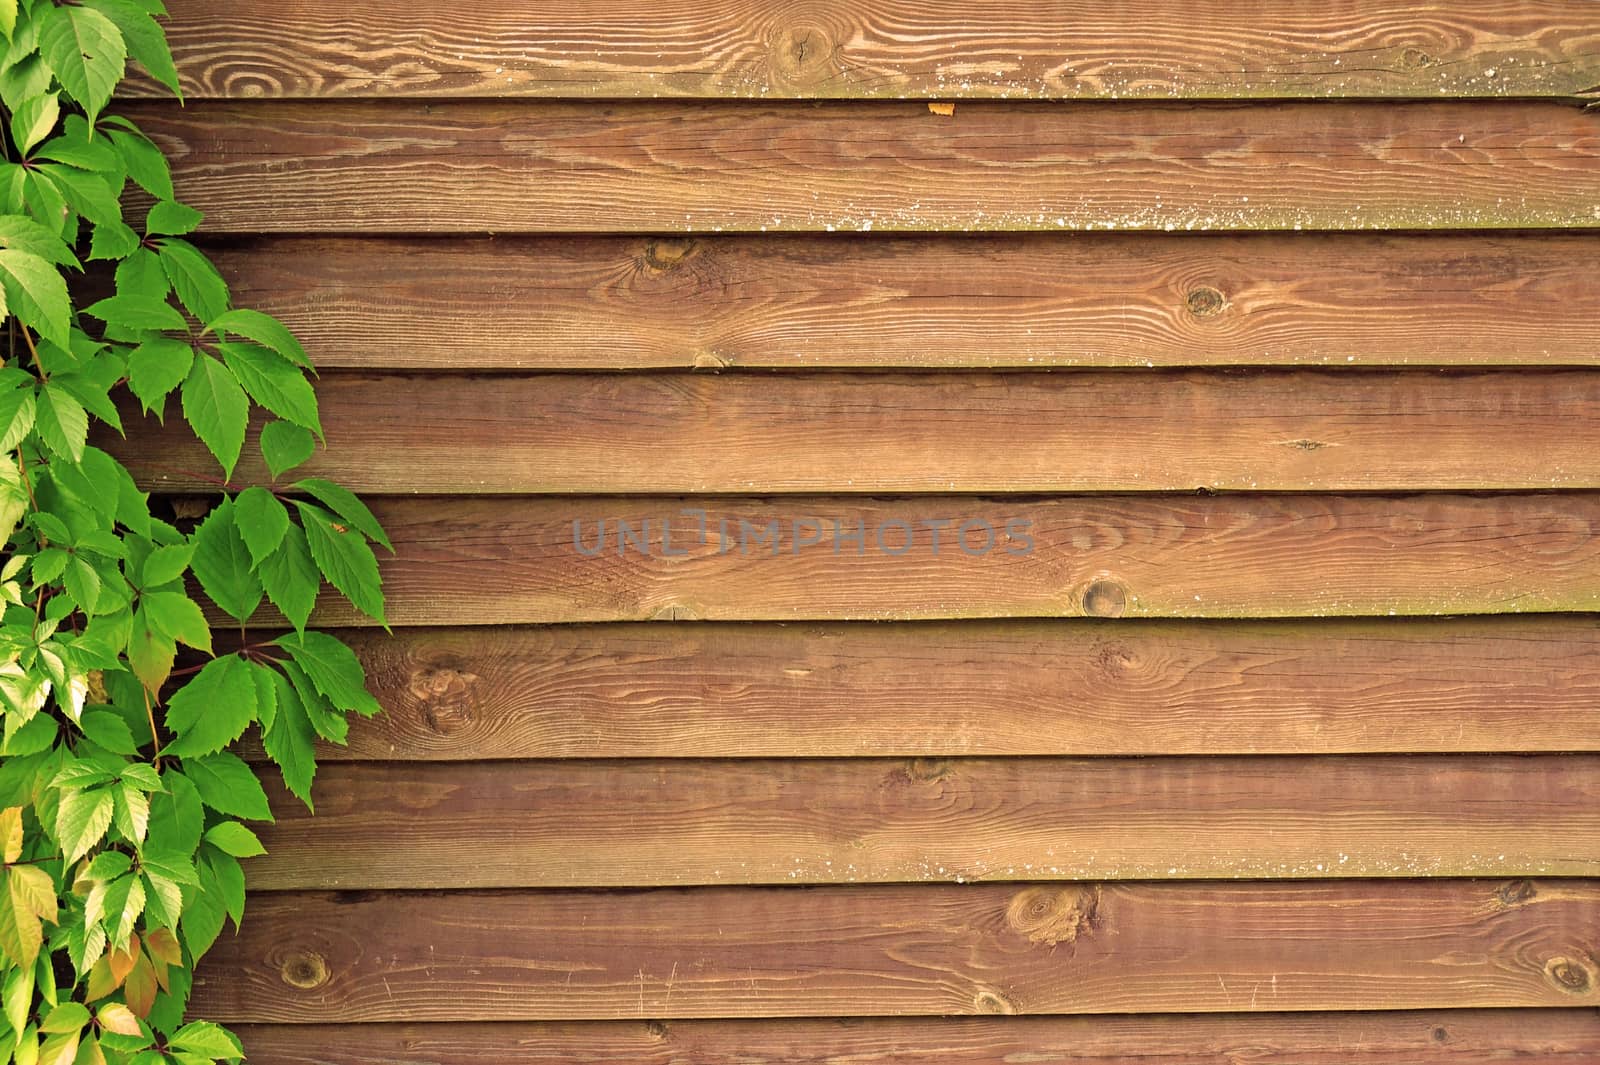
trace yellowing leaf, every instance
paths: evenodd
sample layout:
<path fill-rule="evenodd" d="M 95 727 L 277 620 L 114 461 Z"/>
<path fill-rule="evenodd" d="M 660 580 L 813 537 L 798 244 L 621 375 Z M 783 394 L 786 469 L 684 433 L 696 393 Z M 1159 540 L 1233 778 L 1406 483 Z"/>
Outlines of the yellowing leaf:
<path fill-rule="evenodd" d="M 100 1008 L 97 1014 L 98 1023 L 103 1030 L 110 1031 L 117 1034 L 131 1036 L 140 1036 L 142 1031 L 138 1018 L 127 1006 L 120 1003 L 108 1003 Z"/>
<path fill-rule="evenodd" d="M 15 863 L 20 857 L 23 843 L 22 807 L 11 807 L 0 811 L 0 856 L 5 864 Z"/>
<path fill-rule="evenodd" d="M 141 1018 L 147 1018 L 153 1006 L 157 988 L 154 970 L 149 959 L 140 952 L 124 984 L 124 994 L 129 1008 Z"/>
<path fill-rule="evenodd" d="M 58 899 L 54 884 L 49 874 L 37 866 L 13 866 L 8 870 L 10 895 L 19 907 L 27 907 L 32 913 L 46 921 L 53 923 L 57 920 Z"/>

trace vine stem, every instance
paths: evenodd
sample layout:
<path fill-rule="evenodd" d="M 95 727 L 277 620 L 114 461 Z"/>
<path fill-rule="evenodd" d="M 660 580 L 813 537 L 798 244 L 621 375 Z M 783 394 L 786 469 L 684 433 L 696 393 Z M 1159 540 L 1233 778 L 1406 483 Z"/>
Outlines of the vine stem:
<path fill-rule="evenodd" d="M 148 689 L 141 684 L 141 688 L 147 719 L 155 748 L 153 759 L 154 768 L 159 772 L 161 765 L 161 746 L 156 724 L 154 720 L 153 708 Z"/>
<path fill-rule="evenodd" d="M 27 346 L 41 377 L 48 378 L 48 374 L 29 331 L 26 326 L 20 326 L 20 332 Z"/>

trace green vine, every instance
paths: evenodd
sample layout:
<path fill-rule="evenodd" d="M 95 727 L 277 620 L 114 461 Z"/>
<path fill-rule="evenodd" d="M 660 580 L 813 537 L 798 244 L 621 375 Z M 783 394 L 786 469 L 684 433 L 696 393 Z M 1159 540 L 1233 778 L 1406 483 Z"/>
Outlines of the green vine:
<path fill-rule="evenodd" d="M 263 852 L 247 821 L 271 820 L 267 797 L 252 768 L 226 748 L 253 726 L 290 792 L 310 806 L 315 740 L 344 741 L 347 712 L 377 712 L 357 658 L 339 640 L 304 628 L 324 580 L 366 614 L 384 621 L 374 544 L 390 546 L 379 524 L 352 493 L 321 479 L 281 480 L 310 456 L 322 435 L 307 355 L 285 326 L 265 314 L 232 306 L 227 284 L 205 255 L 186 239 L 202 217 L 176 200 L 166 157 L 130 120 L 104 113 L 130 59 L 177 94 L 177 75 L 160 24 L 161 0 L 0 0 L 0 101 L 3 105 L 0 174 L 0 453 L 0 716 L 0 1065 L 189 1064 L 242 1057 L 236 1037 L 217 1025 L 184 1018 L 194 965 L 245 907 L 241 860 Z M 163 414 L 174 392 L 183 418 L 223 467 L 219 502 L 197 525 L 155 511 L 124 465 L 89 442 L 92 421 L 120 434 L 122 411 Z M 266 412 L 258 443 L 271 483 L 234 490 L 228 485 L 243 451 L 253 404 Z M 98 261 L 112 294 L 80 308 L 66 279 Z M 214 658 L 206 604 L 238 623 L 238 641 Z M 257 640 L 245 626 L 268 599 L 288 634 Z M 124 203 L 141 198 L 150 205 L 138 230 L 124 220 Z M 195 657 L 179 668 L 179 644 Z"/>

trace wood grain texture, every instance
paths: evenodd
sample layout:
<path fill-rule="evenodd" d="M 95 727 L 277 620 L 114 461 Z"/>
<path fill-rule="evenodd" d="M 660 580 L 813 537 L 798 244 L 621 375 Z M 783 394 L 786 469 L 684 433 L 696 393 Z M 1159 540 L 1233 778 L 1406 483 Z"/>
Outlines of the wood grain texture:
<path fill-rule="evenodd" d="M 1492 496 L 1316 496 L 1119 497 L 994 500 L 959 496 L 928 500 L 653 498 L 464 498 L 375 501 L 374 508 L 396 545 L 397 555 L 381 562 L 390 622 L 402 625 L 467 625 L 640 620 L 901 620 L 994 617 L 1296 617 L 1592 611 L 1600 607 L 1600 494 Z M 322 603 L 312 620 L 329 627 L 369 623 L 341 601 Z M 702 519 L 684 510 L 704 510 L 705 542 L 693 539 Z"/>
<path fill-rule="evenodd" d="M 687 232 L 965 230 L 1315 230 L 1600 227 L 1600 114 L 1554 103 L 1347 105 L 1126 105 L 972 104 L 944 119 L 918 103 L 790 104 L 381 101 L 371 102 L 147 104 L 125 107 L 173 157 L 179 198 L 204 211 L 209 233 Z"/>
<path fill-rule="evenodd" d="M 456 761 L 492 758 L 600 758 L 1220 754 L 1496 751 L 1600 751 L 1600 630 L 1591 618 L 1504 617 L 1479 619 L 1288 622 L 1104 622 L 1091 620 L 805 625 L 726 623 L 529 627 L 347 631 L 385 712 L 352 722 L 349 747 L 325 747 L 322 760 Z"/>
<path fill-rule="evenodd" d="M 794 6 L 727 0 L 633 4 L 618 0 L 529 3 L 441 0 L 421 9 L 398 0 L 362 0 L 333 10 L 311 0 L 173 0 L 170 32 L 187 96 L 592 96 L 1057 98 L 1554 96 L 1572 94 L 1600 83 L 1600 36 L 1589 8 L 1573 0 L 1493 0 L 1468 4 L 1362 0 L 1326 6 L 1273 5 L 1246 13 L 1222 0 L 1150 0 L 1112 5 L 1079 2 L 970 4 L 900 0 L 825 0 Z"/>
<path fill-rule="evenodd" d="M 254 1065 L 497 1065 L 510 1061 L 588 1062 L 615 1065 L 988 1065 L 1095 1063 L 1099 1065 L 1223 1065 L 1239 1061 L 1272 1065 L 1391 1065 L 1398 1061 L 1464 1065 L 1492 1065 L 1512 1060 L 1568 1065 L 1589 1065 L 1600 1053 L 1600 1015 L 1591 1009 L 1465 1010 L 1374 1013 L 1179 1015 L 834 1020 L 581 1022 L 506 1022 L 495 1024 L 244 1025 L 235 1027 Z"/>
<path fill-rule="evenodd" d="M 237 303 L 277 315 L 304 341 L 320 368 L 395 370 L 843 367 L 1302 365 L 1594 365 L 1600 362 L 1600 293 L 1589 268 L 1600 248 L 1590 233 L 1384 235 L 1348 234 L 1159 236 L 1148 234 L 931 236 L 860 239 L 779 235 L 748 237 L 263 238 L 225 242 L 208 249 L 231 284 Z M 461 313 L 489 301 L 493 314 Z"/>
<path fill-rule="evenodd" d="M 1593 876 L 1600 871 L 1600 758 L 1580 755 L 1511 756 L 1477 755 L 1134 759 L 678 760 L 348 764 L 323 768 L 317 781 L 315 818 L 280 786 L 273 789 L 277 823 L 261 831 L 269 855 L 249 864 L 256 889 L 352 889 L 689 886 L 707 884 L 864 883 L 1461 876 Z"/>
<path fill-rule="evenodd" d="M 952 885 L 669 889 L 599 892 L 256 894 L 240 934 L 223 937 L 198 970 L 192 1009 L 219 1022 L 380 1022 L 774 1016 L 953 1015 L 992 1013 L 1207 1012 L 1600 1005 L 1600 963 L 1594 955 L 1600 888 L 1594 881 L 1413 881 L 1202 884 Z"/>
<path fill-rule="evenodd" d="M 1600 487 L 1600 373 L 1588 370 L 1525 372 L 1272 370 L 1235 371 L 907 374 L 704 374 L 480 376 L 344 375 L 322 379 L 317 392 L 329 445 L 302 468 L 362 492 L 395 494 L 932 493 L 1075 493 L 1149 491 L 1406 491 Z M 146 487 L 190 492 L 215 482 L 208 453 L 181 419 L 142 418 L 131 402 L 123 413 L 131 442 L 104 441 Z M 240 483 L 272 479 L 253 442 L 235 476 Z"/>

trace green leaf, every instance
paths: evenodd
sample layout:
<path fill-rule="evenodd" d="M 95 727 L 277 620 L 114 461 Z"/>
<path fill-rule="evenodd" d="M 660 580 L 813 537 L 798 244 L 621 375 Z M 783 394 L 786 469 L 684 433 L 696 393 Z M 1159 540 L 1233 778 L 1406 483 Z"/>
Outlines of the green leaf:
<path fill-rule="evenodd" d="M 38 170 L 24 172 L 22 183 L 26 210 L 40 223 L 71 242 L 75 242 L 77 226 L 77 216 L 68 206 L 62 191 L 53 179 Z"/>
<path fill-rule="evenodd" d="M 65 283 L 55 266 L 41 256 L 15 248 L 0 249 L 0 284 L 3 288 L 10 311 L 47 340 L 64 348 L 70 347 L 69 325 L 70 306 Z"/>
<path fill-rule="evenodd" d="M 131 755 L 137 754 L 139 746 L 128 725 L 120 715 L 104 710 L 91 710 L 84 713 L 79 725 L 85 736 L 99 746 L 118 754 Z"/>
<path fill-rule="evenodd" d="M 105 175 L 54 164 L 40 164 L 33 173 L 48 176 L 62 192 L 73 211 L 96 223 L 122 222 L 121 209 L 118 196 L 123 179 L 122 174 Z"/>
<path fill-rule="evenodd" d="M 382 624 L 386 624 L 380 576 L 374 554 L 362 534 L 338 523 L 323 508 L 297 500 L 309 548 L 313 558 L 328 581 L 358 608 Z"/>
<path fill-rule="evenodd" d="M 255 686 L 249 675 L 247 662 L 238 655 L 227 655 L 208 662 L 191 680 L 173 695 L 167 706 L 165 725 L 178 736 L 162 753 L 187 759 L 216 753 L 239 737 L 255 718 Z"/>
<path fill-rule="evenodd" d="M 311 555 L 305 534 L 300 527 L 291 524 L 285 531 L 282 543 L 258 568 L 258 574 L 271 601 L 299 632 L 303 632 L 322 583 L 321 573 Z"/>
<path fill-rule="evenodd" d="M 165 790 L 152 795 L 149 839 L 143 853 L 145 861 L 155 852 L 170 853 L 187 857 L 199 846 L 204 826 L 205 815 L 203 806 L 193 785 L 183 773 L 167 768 L 160 776 Z M 174 869 L 161 873 L 172 880 Z"/>
<path fill-rule="evenodd" d="M 113 296 L 99 301 L 83 309 L 83 313 L 100 319 L 110 324 L 131 329 L 185 330 L 188 324 L 179 312 L 163 300 L 146 296 L 129 294 Z"/>
<path fill-rule="evenodd" d="M 235 1037 L 224 1029 L 212 1023 L 196 1021 L 186 1025 L 173 1034 L 170 1044 L 175 1048 L 210 1058 L 237 1058 L 243 1056 L 243 1049 Z"/>
<path fill-rule="evenodd" d="M 63 87 L 84 109 L 91 125 L 109 100 L 115 87 L 124 77 L 126 49 L 122 35 L 114 23 L 98 11 L 80 7 L 58 7 L 42 3 L 36 10 L 40 53 L 52 69 Z"/>
<path fill-rule="evenodd" d="M 185 758 L 184 771 L 196 788 L 204 804 L 226 815 L 258 821 L 271 821 L 272 817 L 266 794 L 251 768 L 235 755 L 224 752 L 205 757 Z M 252 707 L 255 699 L 254 689 L 252 684 Z"/>
<path fill-rule="evenodd" d="M 113 823 L 126 838 L 141 843 L 145 839 L 149 818 L 149 798 L 142 790 L 126 782 L 117 785 L 114 791 L 115 802 Z"/>
<path fill-rule="evenodd" d="M 213 847 L 207 845 L 202 848 L 200 861 L 203 867 L 210 872 L 211 887 L 223 901 L 236 926 L 242 919 L 245 902 L 245 883 L 242 868 L 237 860 Z"/>
<path fill-rule="evenodd" d="M 112 129 L 107 136 L 118 151 L 130 177 L 142 188 L 160 201 L 171 201 L 174 196 L 169 164 L 163 152 L 140 132 Z"/>
<path fill-rule="evenodd" d="M 79 1030 L 90 1021 L 90 1013 L 86 1007 L 76 1002 L 64 1002 L 52 1009 L 41 1021 L 39 1031 L 47 1033 L 59 1033 Z"/>
<path fill-rule="evenodd" d="M 212 892 L 198 892 L 186 901 L 180 922 L 180 931 L 192 958 L 198 960 L 208 951 L 220 933 L 225 923 L 226 913 L 222 900 Z"/>
<path fill-rule="evenodd" d="M 112 818 L 113 797 L 109 789 L 102 788 L 88 791 L 68 790 L 61 791 L 56 820 L 56 837 L 63 850 L 67 864 L 77 861 L 104 837 Z"/>
<path fill-rule="evenodd" d="M 248 828 L 236 821 L 226 821 L 213 826 L 205 835 L 206 841 L 217 847 L 225 853 L 237 858 L 244 858 L 262 855 L 266 853 L 257 836 Z"/>
<path fill-rule="evenodd" d="M 182 404 L 185 417 L 197 435 L 218 460 L 227 476 L 231 477 L 242 447 L 248 422 L 249 401 L 234 375 L 218 361 L 206 354 L 196 357 L 182 390 Z"/>
<path fill-rule="evenodd" d="M 315 745 L 316 732 L 297 690 L 283 674 L 273 670 L 272 676 L 277 702 L 277 712 L 272 726 L 263 733 L 263 744 L 267 753 L 279 767 L 286 787 L 305 804 L 308 810 L 313 809 L 311 790 L 315 772 Z"/>
<path fill-rule="evenodd" d="M 92 566 L 80 555 L 75 555 L 67 567 L 65 574 L 65 586 L 67 593 L 81 611 L 88 615 L 96 613 L 96 606 L 99 602 L 102 582 Z"/>
<path fill-rule="evenodd" d="M 36 410 L 34 391 L 30 388 L 18 388 L 0 391 L 0 451 L 14 451 L 33 428 Z"/>
<path fill-rule="evenodd" d="M 315 394 L 302 371 L 267 349 L 252 343 L 219 342 L 217 346 L 227 364 L 250 395 L 260 405 L 275 414 L 320 435 L 321 431 Z"/>
<path fill-rule="evenodd" d="M 129 355 L 129 387 L 146 411 L 159 410 L 166 395 L 183 382 L 192 370 L 195 352 L 189 343 L 172 338 L 164 337 L 152 337 L 135 347 Z"/>
<path fill-rule="evenodd" d="M 50 386 L 66 391 L 91 413 L 121 433 L 122 429 L 119 415 L 114 402 L 109 395 L 110 384 L 99 381 L 84 374 L 69 372 L 53 372 L 50 378 Z M 114 497 L 107 500 L 107 506 L 114 506 Z"/>
<path fill-rule="evenodd" d="M 207 324 L 207 331 L 242 337 L 267 348 L 293 363 L 307 369 L 311 369 L 311 363 L 302 345 L 282 323 L 273 317 L 252 309 L 233 309 Z"/>
<path fill-rule="evenodd" d="M 314 686 L 339 710 L 352 710 L 364 716 L 370 716 L 381 710 L 378 702 L 365 688 L 365 673 L 354 653 L 347 645 L 323 632 L 309 631 L 302 634 L 287 634 L 276 639 L 273 643 L 289 652 L 292 660 L 303 670 Z"/>
<path fill-rule="evenodd" d="M 164 300 L 170 290 L 170 284 L 155 252 L 141 247 L 133 252 L 119 264 L 115 271 L 116 293 L 138 295 Z"/>
<path fill-rule="evenodd" d="M 182 99 L 177 72 L 164 32 L 151 16 L 151 10 L 132 0 L 82 0 L 86 5 L 102 12 L 117 26 L 123 36 L 129 55 L 154 78 Z M 160 5 L 155 5 L 153 10 L 160 12 Z"/>
<path fill-rule="evenodd" d="M 180 236 L 190 233 L 198 227 L 203 219 L 202 212 L 167 198 L 159 201 L 148 211 L 145 228 L 148 236 Z"/>
<path fill-rule="evenodd" d="M 35 417 L 35 428 L 39 436 L 52 451 L 75 462 L 81 461 L 87 440 L 88 418 L 82 404 L 65 389 L 51 382 L 40 390 Z"/>
<path fill-rule="evenodd" d="M 88 259 L 93 260 L 121 260 L 139 247 L 139 237 L 133 230 L 120 221 L 98 223 L 93 228 Z"/>
<path fill-rule="evenodd" d="M 210 654 L 211 648 L 210 629 L 200 607 L 182 591 L 145 593 L 140 600 L 140 610 L 146 620 L 164 637 Z"/>
<path fill-rule="evenodd" d="M 42 93 L 21 102 L 13 112 L 10 123 L 13 139 L 19 152 L 24 156 L 53 131 L 60 117 L 58 93 Z"/>
<path fill-rule="evenodd" d="M 241 492 L 234 500 L 235 523 L 247 545 L 254 565 L 258 568 L 282 543 L 290 523 L 287 508 L 270 492 L 259 486 L 253 486 Z"/>
<path fill-rule="evenodd" d="M 176 654 L 175 642 L 158 631 L 157 624 L 142 610 L 134 614 L 134 623 L 128 636 L 127 653 L 130 668 L 144 687 L 152 692 L 157 691 L 167 680 L 173 668 Z"/>
<path fill-rule="evenodd" d="M 240 623 L 247 620 L 259 604 L 264 592 L 262 582 L 252 571 L 252 564 L 248 548 L 236 525 L 232 501 L 224 500 L 207 517 L 194 534 L 195 553 L 191 565 L 202 587 L 215 604 Z"/>
<path fill-rule="evenodd" d="M 18 0 L 0 0 L 0 33 L 9 38 L 14 33 L 18 14 Z M 13 1022 L 13 1028 L 20 1033 L 23 1026 L 21 1022 Z"/>
<path fill-rule="evenodd" d="M 367 507 L 349 490 L 332 482 L 318 478 L 306 478 L 295 483 L 292 487 L 313 496 L 350 524 L 354 526 L 368 537 L 392 552 L 393 548 L 381 525 Z"/>
<path fill-rule="evenodd" d="M 108 927 L 108 940 L 114 948 L 126 944 L 138 918 L 144 911 L 146 896 L 145 889 L 139 878 L 130 875 L 113 883 L 107 891 L 106 902 L 107 915 L 114 920 Z"/>
<path fill-rule="evenodd" d="M 187 242 L 169 237 L 161 242 L 158 255 L 180 301 L 200 322 L 207 322 L 222 314 L 228 308 L 229 296 L 226 283 L 214 266 L 204 255 Z"/>
<path fill-rule="evenodd" d="M 178 579 L 188 567 L 195 550 L 193 545 L 182 544 L 160 547 L 151 552 L 145 559 L 140 571 L 142 588 L 153 588 Z"/>
<path fill-rule="evenodd" d="M 260 435 L 260 448 L 274 479 L 287 470 L 299 465 L 309 458 L 315 447 L 314 439 L 310 432 L 288 421 L 274 420 L 264 426 Z"/>
<path fill-rule="evenodd" d="M 67 244 L 45 227 L 21 215 L 2 215 L 0 219 L 0 245 L 32 253 L 52 264 L 77 268 L 81 265 Z"/>

